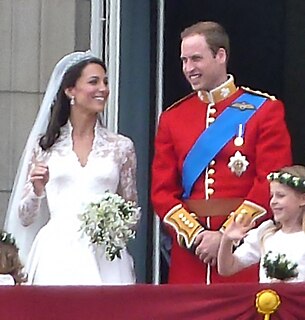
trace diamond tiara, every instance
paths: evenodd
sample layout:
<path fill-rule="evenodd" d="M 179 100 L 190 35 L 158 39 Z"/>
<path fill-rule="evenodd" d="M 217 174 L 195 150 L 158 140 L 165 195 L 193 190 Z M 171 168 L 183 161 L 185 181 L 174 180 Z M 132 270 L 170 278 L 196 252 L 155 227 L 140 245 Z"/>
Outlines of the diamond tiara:
<path fill-rule="evenodd" d="M 82 61 L 92 58 L 98 58 L 89 50 L 85 52 L 78 51 L 80 52 L 75 52 L 71 54 L 71 59 L 67 64 L 65 68 L 65 72 L 71 67 L 74 65 L 75 65 Z"/>

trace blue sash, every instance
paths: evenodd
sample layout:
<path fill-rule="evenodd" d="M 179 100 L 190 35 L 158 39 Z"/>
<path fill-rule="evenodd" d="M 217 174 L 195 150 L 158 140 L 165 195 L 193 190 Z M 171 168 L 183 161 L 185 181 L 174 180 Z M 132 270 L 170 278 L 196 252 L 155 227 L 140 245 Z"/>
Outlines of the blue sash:
<path fill-rule="evenodd" d="M 248 93 L 245 93 L 240 96 L 217 117 L 216 121 L 205 130 L 198 138 L 185 158 L 182 171 L 182 184 L 184 191 L 183 198 L 189 198 L 194 184 L 210 162 L 229 141 L 236 135 L 238 126 L 242 123 L 243 127 L 247 122 L 268 98 Z M 243 103 L 254 106 L 251 108 L 234 107 L 234 105 L 242 105 Z"/>

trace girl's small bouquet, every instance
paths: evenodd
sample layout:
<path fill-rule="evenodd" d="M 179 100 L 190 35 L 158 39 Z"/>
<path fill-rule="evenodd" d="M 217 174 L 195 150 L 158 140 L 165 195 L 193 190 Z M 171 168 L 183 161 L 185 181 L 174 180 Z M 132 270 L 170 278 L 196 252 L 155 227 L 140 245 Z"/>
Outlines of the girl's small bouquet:
<path fill-rule="evenodd" d="M 285 281 L 290 280 L 298 276 L 298 273 L 297 268 L 298 264 L 294 263 L 287 259 L 285 254 L 279 254 L 278 252 L 277 256 L 270 251 L 265 255 L 263 262 L 263 267 L 265 268 L 266 276 L 271 279 L 277 279 L 283 281 Z"/>
<path fill-rule="evenodd" d="M 125 248 L 129 240 L 135 238 L 135 228 L 141 216 L 140 207 L 136 206 L 135 202 L 124 200 L 120 195 L 111 193 L 106 191 L 98 202 L 90 203 L 85 210 L 86 211 L 78 216 L 82 223 L 80 229 L 83 232 L 89 237 L 92 244 L 101 245 L 105 246 L 107 260 L 111 261 L 115 259 L 115 257 L 121 258 L 121 250 Z"/>

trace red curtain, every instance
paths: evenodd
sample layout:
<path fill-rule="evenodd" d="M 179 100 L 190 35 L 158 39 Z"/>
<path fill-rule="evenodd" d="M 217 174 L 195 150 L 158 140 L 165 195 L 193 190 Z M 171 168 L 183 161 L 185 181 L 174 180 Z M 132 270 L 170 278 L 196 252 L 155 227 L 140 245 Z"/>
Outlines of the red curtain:
<path fill-rule="evenodd" d="M 258 314 L 255 306 L 256 294 L 265 289 L 273 289 L 280 297 L 281 303 L 277 311 L 271 315 L 271 320 L 300 320 L 305 319 L 305 285 L 300 284 L 274 284 L 270 285 L 254 284 L 223 284 L 207 286 L 201 285 L 146 285 L 103 287 L 86 287 L 76 286 L 58 287 L 28 286 L 0 287 L 0 320 L 7 320 L 109 320 L 133 319 L 138 320 L 221 320 L 249 320 L 264 319 L 264 315 Z"/>

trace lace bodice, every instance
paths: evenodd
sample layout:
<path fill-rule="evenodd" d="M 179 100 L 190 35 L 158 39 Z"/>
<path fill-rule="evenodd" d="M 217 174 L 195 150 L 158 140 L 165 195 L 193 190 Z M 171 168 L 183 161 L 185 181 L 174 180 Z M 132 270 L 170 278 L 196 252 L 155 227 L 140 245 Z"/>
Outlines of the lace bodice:
<path fill-rule="evenodd" d="M 81 165 L 73 149 L 72 132 L 72 125 L 68 122 L 61 130 L 60 136 L 56 142 L 48 152 L 43 151 L 37 144 L 32 160 L 29 166 L 29 172 L 28 177 L 30 177 L 30 173 L 37 161 L 46 163 L 49 168 L 50 177 L 45 189 L 45 193 L 51 218 L 63 220 L 65 216 L 71 223 L 71 218 L 76 217 L 84 208 L 88 203 L 98 200 L 101 194 L 108 190 L 111 192 L 118 193 L 127 200 L 137 201 L 136 182 L 136 158 L 133 144 L 131 140 L 127 137 L 109 132 L 107 129 L 103 128 L 98 121 L 95 127 L 95 135 L 91 151 L 85 166 Z M 26 184 L 19 211 L 19 215 L 23 224 L 28 225 L 32 223 L 39 210 L 41 203 L 41 197 L 37 197 L 34 193 L 32 184 L 28 178 Z"/>

